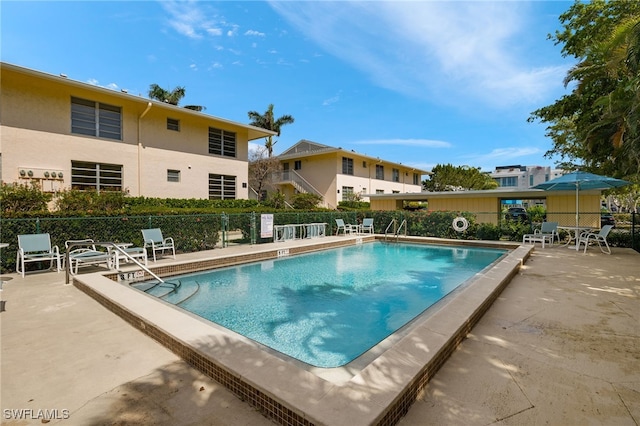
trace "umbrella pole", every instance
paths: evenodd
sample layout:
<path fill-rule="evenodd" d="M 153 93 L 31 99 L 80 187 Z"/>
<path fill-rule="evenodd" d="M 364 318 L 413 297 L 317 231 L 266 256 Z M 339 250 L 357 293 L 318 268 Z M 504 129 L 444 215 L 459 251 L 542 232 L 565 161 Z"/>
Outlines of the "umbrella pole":
<path fill-rule="evenodd" d="M 581 226 L 579 224 L 579 183 L 577 183 L 576 186 L 576 227 L 577 227 Z"/>

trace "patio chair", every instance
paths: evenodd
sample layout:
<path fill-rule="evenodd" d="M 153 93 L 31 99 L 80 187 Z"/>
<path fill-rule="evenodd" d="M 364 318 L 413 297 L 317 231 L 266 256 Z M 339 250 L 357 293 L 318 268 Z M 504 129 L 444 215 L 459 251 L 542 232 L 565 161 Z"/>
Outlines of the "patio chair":
<path fill-rule="evenodd" d="M 604 225 L 598 233 L 592 232 L 587 231 L 580 234 L 577 244 L 579 250 L 580 244 L 585 244 L 584 253 L 586 253 L 587 248 L 591 242 L 597 242 L 599 246 L 601 251 L 606 254 L 611 254 L 611 250 L 606 239 L 609 233 L 613 227 L 613 225 Z M 602 243 L 604 243 L 606 250 L 603 248 Z"/>
<path fill-rule="evenodd" d="M 335 221 L 337 226 L 336 233 L 336 237 L 342 229 L 343 235 L 345 235 L 348 233 L 351 234 L 355 231 L 357 232 L 357 225 L 345 224 L 344 220 L 342 219 L 335 219 Z"/>
<path fill-rule="evenodd" d="M 542 242 L 542 249 L 548 241 L 551 245 L 557 237 L 559 243 L 559 236 L 557 230 L 558 222 L 543 222 L 540 229 L 535 229 L 533 234 L 523 234 L 523 244 L 528 243 L 534 244 L 536 242 Z"/>
<path fill-rule="evenodd" d="M 360 228 L 361 233 L 369 232 L 367 233 L 373 234 L 374 232 L 374 228 L 373 223 L 374 225 L 374 219 L 372 218 L 364 218 L 362 224 Z"/>
<path fill-rule="evenodd" d="M 61 272 L 61 263 L 59 250 L 57 246 L 51 246 L 50 236 L 47 232 L 40 234 L 30 234 L 18 235 L 18 248 L 16 260 L 16 271 L 25 277 L 25 264 L 29 262 L 37 262 L 50 261 L 50 270 L 53 266 L 54 261 L 56 260 L 57 272 Z"/>
<path fill-rule="evenodd" d="M 79 240 L 68 240 L 64 243 L 67 250 L 67 255 L 64 257 L 69 259 L 69 270 L 72 275 L 76 275 L 80 265 L 99 265 L 104 263 L 108 269 L 112 269 L 113 265 L 113 255 L 109 252 L 101 251 L 97 250 L 93 239 L 83 239 Z"/>
<path fill-rule="evenodd" d="M 114 269 L 119 269 L 120 262 L 128 262 L 132 259 L 134 259 L 146 266 L 148 265 L 148 259 L 147 255 L 146 248 L 142 247 L 135 247 L 130 243 L 115 243 L 118 248 L 112 246 L 108 246 L 109 253 L 113 256 L 114 264 Z"/>
<path fill-rule="evenodd" d="M 556 238 L 560 242 L 558 231 L 558 222 L 543 222 L 540 229 L 533 230 L 536 236 L 541 236 L 547 238 L 550 244 L 553 244 Z"/>
<path fill-rule="evenodd" d="M 169 237 L 164 239 L 162 233 L 159 228 L 154 228 L 152 229 L 143 229 L 142 231 L 144 242 L 144 248 L 151 248 L 153 255 L 153 259 L 155 263 L 156 259 L 156 251 L 161 251 L 163 255 L 165 250 L 171 250 L 175 260 L 175 247 L 173 238 Z"/>

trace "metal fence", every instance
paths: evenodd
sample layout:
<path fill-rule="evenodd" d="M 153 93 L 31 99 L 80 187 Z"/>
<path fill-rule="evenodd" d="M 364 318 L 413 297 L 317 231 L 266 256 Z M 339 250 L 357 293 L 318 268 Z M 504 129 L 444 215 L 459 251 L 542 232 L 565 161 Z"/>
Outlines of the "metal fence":
<path fill-rule="evenodd" d="M 50 233 L 52 243 L 64 251 L 65 241 L 89 238 L 99 241 L 128 242 L 138 246 L 143 246 L 141 229 L 160 228 L 164 235 L 174 238 L 177 252 L 192 252 L 226 247 L 231 244 L 258 244 L 273 242 L 273 238 L 261 236 L 261 213 L 222 214 L 181 215 L 55 218 L 0 219 L 0 242 L 10 244 L 0 252 L 3 272 L 15 271 L 17 236 L 23 234 Z M 506 216 L 496 217 L 496 212 L 478 213 L 407 211 L 376 211 L 324 212 L 273 212 L 273 225 L 304 224 L 324 223 L 326 235 L 336 234 L 336 219 L 341 218 L 348 224 L 362 223 L 363 218 L 374 218 L 374 233 L 383 234 L 393 219 L 399 223 L 406 221 L 406 235 L 461 239 L 502 240 L 521 241 L 523 234 L 532 232 L 545 218 L 533 218 L 529 220 L 509 220 Z M 614 214 L 615 227 L 608 237 L 609 244 L 616 247 L 631 247 L 640 252 L 639 214 Z M 598 227 L 605 218 L 599 213 L 580 212 L 580 223 L 590 223 L 592 227 Z M 563 225 L 576 224 L 575 214 L 557 213 L 548 212 L 546 216 Z M 455 218 L 464 216 L 468 222 L 467 230 L 456 231 L 452 225 Z"/>

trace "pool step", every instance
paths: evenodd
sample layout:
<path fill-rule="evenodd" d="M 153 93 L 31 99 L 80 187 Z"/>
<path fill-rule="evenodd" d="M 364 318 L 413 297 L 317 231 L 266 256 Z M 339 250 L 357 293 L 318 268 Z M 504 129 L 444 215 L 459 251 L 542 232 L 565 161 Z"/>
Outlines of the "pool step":
<path fill-rule="evenodd" d="M 191 281 L 183 282 L 179 281 L 174 281 L 165 283 L 151 282 L 136 284 L 132 285 L 136 288 L 147 293 L 174 305 L 179 305 L 195 295 L 200 290 L 200 283 Z"/>

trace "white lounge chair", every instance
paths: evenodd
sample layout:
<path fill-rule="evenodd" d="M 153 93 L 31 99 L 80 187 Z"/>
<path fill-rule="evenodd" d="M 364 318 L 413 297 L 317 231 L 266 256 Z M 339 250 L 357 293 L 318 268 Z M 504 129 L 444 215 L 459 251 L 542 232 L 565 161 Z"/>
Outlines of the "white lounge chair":
<path fill-rule="evenodd" d="M 371 234 L 375 233 L 374 232 L 374 219 L 372 218 L 364 218 L 360 228 L 360 232 L 363 233 L 367 232 Z"/>
<path fill-rule="evenodd" d="M 589 231 L 581 233 L 578 239 L 578 250 L 581 244 L 585 244 L 584 252 L 585 254 L 588 246 L 591 242 L 597 242 L 602 252 L 607 254 L 611 254 L 611 250 L 609 246 L 607 241 L 607 237 L 609 233 L 613 227 L 613 225 L 604 225 L 598 233 L 590 232 Z M 606 250 L 603 248 L 602 243 L 604 243 Z"/>
<path fill-rule="evenodd" d="M 68 240 L 64 243 L 67 250 L 67 256 L 69 260 L 69 270 L 72 275 L 76 275 L 80 265 L 97 265 L 104 264 L 108 269 L 112 269 L 114 260 L 113 255 L 109 252 L 97 250 L 93 239 L 83 239 L 79 240 Z"/>
<path fill-rule="evenodd" d="M 53 266 L 54 261 L 56 260 L 57 272 L 61 272 L 61 263 L 59 250 L 57 246 L 51 246 L 50 236 L 47 232 L 40 234 L 30 234 L 18 235 L 18 248 L 16 260 L 16 271 L 25 277 L 25 264 L 29 262 L 35 262 L 50 261 L 50 270 Z"/>
<path fill-rule="evenodd" d="M 357 225 L 345 224 L 344 220 L 342 219 L 335 219 L 337 227 L 336 232 L 336 237 L 342 229 L 343 235 L 346 235 L 347 233 L 352 234 L 355 230 L 357 233 Z"/>
<path fill-rule="evenodd" d="M 156 259 L 156 251 L 161 251 L 163 255 L 165 250 L 171 250 L 175 260 L 175 247 L 173 238 L 169 237 L 164 239 L 162 233 L 159 228 L 154 228 L 152 229 L 143 229 L 142 231 L 144 242 L 144 248 L 151 248 L 153 255 L 153 259 L 155 263 Z"/>

